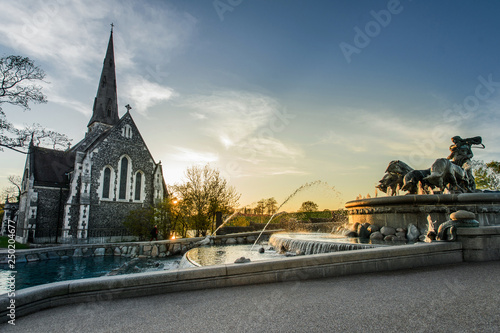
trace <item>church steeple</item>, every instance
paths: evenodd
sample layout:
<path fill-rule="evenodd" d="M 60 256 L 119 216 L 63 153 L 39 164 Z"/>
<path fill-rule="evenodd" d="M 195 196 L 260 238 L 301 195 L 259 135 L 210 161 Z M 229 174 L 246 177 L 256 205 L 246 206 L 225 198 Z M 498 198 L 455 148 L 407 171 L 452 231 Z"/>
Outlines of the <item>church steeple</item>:
<path fill-rule="evenodd" d="M 111 32 L 106 54 L 104 61 L 100 80 L 93 108 L 93 114 L 88 125 L 90 132 L 92 124 L 99 123 L 109 125 L 113 125 L 117 123 L 119 119 L 118 112 L 115 67 L 113 44 L 113 24 L 111 24 Z"/>

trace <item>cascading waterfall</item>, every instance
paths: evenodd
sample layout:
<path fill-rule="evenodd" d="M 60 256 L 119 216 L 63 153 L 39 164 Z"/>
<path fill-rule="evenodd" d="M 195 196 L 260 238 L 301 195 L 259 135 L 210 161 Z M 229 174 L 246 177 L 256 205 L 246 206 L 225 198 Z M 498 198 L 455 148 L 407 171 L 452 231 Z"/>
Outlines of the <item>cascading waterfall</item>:
<path fill-rule="evenodd" d="M 310 234 L 312 239 L 307 239 L 307 233 L 305 238 L 297 238 L 296 233 L 292 236 L 287 233 L 278 233 L 272 235 L 268 243 L 273 246 L 279 252 L 282 248 L 286 251 L 298 251 L 304 254 L 314 254 L 334 252 L 373 248 L 377 247 L 380 245 L 353 243 L 343 242 L 340 238 L 336 241 L 333 239 L 328 239 L 319 237 L 315 238 L 314 234 Z"/>

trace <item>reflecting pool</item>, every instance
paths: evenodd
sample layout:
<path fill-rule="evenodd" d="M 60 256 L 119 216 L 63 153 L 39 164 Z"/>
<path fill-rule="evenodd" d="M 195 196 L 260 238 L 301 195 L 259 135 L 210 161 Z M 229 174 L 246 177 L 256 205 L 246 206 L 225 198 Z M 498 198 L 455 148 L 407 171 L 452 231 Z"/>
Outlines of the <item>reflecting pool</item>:
<path fill-rule="evenodd" d="M 16 290 L 53 282 L 105 276 L 113 272 L 112 275 L 144 272 L 160 270 L 174 269 L 178 268 L 181 258 L 180 256 L 158 259 L 132 259 L 124 257 L 114 256 L 99 256 L 95 257 L 72 257 L 65 259 L 55 259 L 32 262 L 16 263 L 15 284 Z M 7 292 L 7 284 L 9 277 L 13 274 L 7 264 L 0 264 L 0 294 Z"/>

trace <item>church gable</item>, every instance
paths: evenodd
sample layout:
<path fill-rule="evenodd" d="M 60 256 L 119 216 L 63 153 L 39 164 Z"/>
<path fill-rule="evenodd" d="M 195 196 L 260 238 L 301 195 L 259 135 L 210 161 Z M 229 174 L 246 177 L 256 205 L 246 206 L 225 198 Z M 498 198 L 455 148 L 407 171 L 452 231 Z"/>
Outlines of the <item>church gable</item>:
<path fill-rule="evenodd" d="M 104 201 L 152 203 L 153 199 L 153 191 L 152 186 L 156 165 L 137 127 L 130 114 L 126 113 L 118 123 L 88 151 L 92 155 L 93 173 L 92 177 L 96 182 L 95 186 L 96 198 L 100 201 Z"/>

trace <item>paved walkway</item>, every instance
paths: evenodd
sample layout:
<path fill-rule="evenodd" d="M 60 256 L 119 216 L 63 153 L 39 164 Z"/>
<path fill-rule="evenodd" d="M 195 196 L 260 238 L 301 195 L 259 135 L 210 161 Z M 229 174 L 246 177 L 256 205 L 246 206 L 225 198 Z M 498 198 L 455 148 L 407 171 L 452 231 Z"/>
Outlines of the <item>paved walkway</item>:
<path fill-rule="evenodd" d="M 47 310 L 16 319 L 16 327 L 1 323 L 0 331 L 6 332 L 233 332 L 500 332 L 500 262 L 466 263 L 447 266 L 304 281 L 257 285 L 167 294 L 148 297 L 70 305 Z"/>

